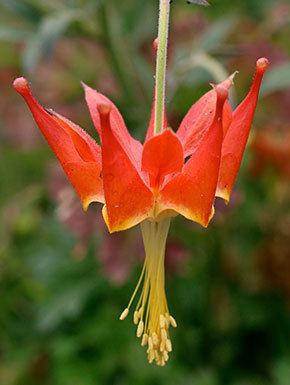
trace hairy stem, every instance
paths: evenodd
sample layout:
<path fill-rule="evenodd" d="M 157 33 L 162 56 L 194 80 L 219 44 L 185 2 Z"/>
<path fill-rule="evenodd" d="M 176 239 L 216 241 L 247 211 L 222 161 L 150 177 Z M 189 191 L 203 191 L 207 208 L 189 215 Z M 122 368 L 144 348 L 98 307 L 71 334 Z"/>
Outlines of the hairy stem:
<path fill-rule="evenodd" d="M 156 134 L 161 132 L 163 127 L 163 120 L 165 105 L 165 92 L 166 78 L 167 56 L 168 34 L 169 27 L 170 5 L 170 0 L 160 0 L 158 38 L 157 60 L 156 69 L 156 86 L 155 109 L 155 128 L 154 133 Z"/>

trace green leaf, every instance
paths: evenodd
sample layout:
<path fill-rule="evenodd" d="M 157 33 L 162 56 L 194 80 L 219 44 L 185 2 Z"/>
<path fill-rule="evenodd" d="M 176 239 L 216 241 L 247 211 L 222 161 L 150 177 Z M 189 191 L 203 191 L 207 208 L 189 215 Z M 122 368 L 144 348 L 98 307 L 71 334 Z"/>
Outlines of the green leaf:
<path fill-rule="evenodd" d="M 262 95 L 260 96 L 265 96 L 271 93 L 278 91 L 289 89 L 290 85 L 290 62 L 286 62 L 284 63 L 279 65 L 274 67 L 274 68 L 269 70 L 265 77 L 264 81 L 263 81 L 260 94 Z"/>
<path fill-rule="evenodd" d="M 66 10 L 62 11 L 44 18 L 40 24 L 38 29 L 33 36 L 28 42 L 22 58 L 24 71 L 30 73 L 34 70 L 35 67 L 44 55 L 50 54 L 56 42 L 64 33 L 71 24 L 76 21 L 81 19 L 83 17 L 83 13 L 79 11 L 73 10 L 70 11 Z"/>
<path fill-rule="evenodd" d="M 222 44 L 232 31 L 236 23 L 236 19 L 233 17 L 225 17 L 212 24 L 211 27 L 207 28 L 201 37 L 197 45 L 200 50 L 204 50 L 206 52 L 210 51 L 217 48 Z"/>

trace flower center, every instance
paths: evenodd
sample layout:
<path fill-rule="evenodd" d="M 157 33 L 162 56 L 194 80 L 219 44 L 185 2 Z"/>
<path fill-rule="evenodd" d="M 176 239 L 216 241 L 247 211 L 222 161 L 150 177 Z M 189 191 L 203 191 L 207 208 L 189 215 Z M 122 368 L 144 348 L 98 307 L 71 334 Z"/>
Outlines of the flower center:
<path fill-rule="evenodd" d="M 141 223 L 141 228 L 146 256 L 143 268 L 134 292 L 127 307 L 120 316 L 120 320 L 124 320 L 128 314 L 132 303 L 142 283 L 144 284 L 133 316 L 133 321 L 137 328 L 137 337 L 141 338 L 141 346 L 147 347 L 147 355 L 149 363 L 155 361 L 157 365 L 164 366 L 169 357 L 168 353 L 172 351 L 172 346 L 169 334 L 169 326 L 177 327 L 175 319 L 169 313 L 165 291 L 165 282 L 164 259 L 165 255 L 166 241 L 170 225 L 170 219 L 167 218 L 159 222 L 151 221 L 147 220 Z"/>

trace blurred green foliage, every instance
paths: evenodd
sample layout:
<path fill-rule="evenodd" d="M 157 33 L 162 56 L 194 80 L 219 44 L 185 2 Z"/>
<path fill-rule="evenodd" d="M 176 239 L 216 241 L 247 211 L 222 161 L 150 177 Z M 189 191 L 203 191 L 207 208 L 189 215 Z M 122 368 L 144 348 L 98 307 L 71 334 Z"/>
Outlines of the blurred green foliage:
<path fill-rule="evenodd" d="M 11 88 L 12 79 L 22 73 L 29 77 L 41 100 L 81 124 L 93 134 L 78 80 L 84 81 L 110 96 L 120 108 L 132 133 L 143 139 L 151 107 L 154 59 L 151 46 L 157 30 L 157 1 L 118 0 L 2 0 L 0 4 L 0 76 L 1 80 L 0 119 L 0 296 L 0 385 L 153 385 L 157 384 L 224 385 L 290 385 L 290 198 L 290 148 L 289 119 L 290 7 L 288 1 L 261 0 L 211 1 L 211 8 L 189 6 L 180 0 L 173 1 L 168 88 L 168 108 L 170 125 L 175 128 L 188 108 L 208 87 L 208 83 L 221 80 L 236 69 L 240 71 L 231 100 L 234 105 L 242 98 L 250 84 L 255 61 L 259 56 L 268 55 L 273 64 L 263 86 L 251 148 L 247 153 L 230 206 L 224 207 L 219 201 L 215 219 L 206 231 L 178 217 L 172 227 L 170 238 L 192 257 L 180 269 L 169 270 L 167 284 L 168 301 L 179 325 L 173 336 L 174 351 L 168 365 L 161 369 L 148 365 L 144 352 L 136 340 L 132 323 L 118 321 L 118 316 L 129 298 L 140 270 L 138 255 L 122 283 L 114 281 L 104 266 L 103 245 L 107 236 L 104 230 L 87 231 L 83 242 L 83 231 L 77 230 L 79 214 L 63 212 L 62 194 L 69 186 L 50 172 L 52 154 L 37 134 L 26 108 Z M 272 147 L 258 137 L 270 134 Z M 73 227 L 63 218 L 67 215 L 77 222 Z M 120 250 L 113 247 L 113 263 Z M 81 218 L 82 223 L 88 221 L 88 215 Z M 128 237 L 137 237 L 132 229 Z M 127 247 L 128 259 L 132 248 Z"/>

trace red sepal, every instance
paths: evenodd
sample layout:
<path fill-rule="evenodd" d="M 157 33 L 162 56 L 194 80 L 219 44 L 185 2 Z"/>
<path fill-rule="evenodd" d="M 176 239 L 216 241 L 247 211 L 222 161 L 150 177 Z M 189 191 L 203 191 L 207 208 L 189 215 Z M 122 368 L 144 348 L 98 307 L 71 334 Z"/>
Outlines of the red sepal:
<path fill-rule="evenodd" d="M 189 110 L 182 121 L 177 131 L 177 134 L 183 145 L 184 149 L 184 156 L 188 157 L 194 152 L 203 136 L 211 126 L 214 118 L 217 100 L 217 95 L 215 90 L 213 89 L 201 97 Z M 223 109 L 222 119 L 223 121 L 223 131 L 226 132 L 231 122 L 231 108 L 227 100 L 225 101 Z M 235 73 L 218 85 L 228 90 L 232 86 Z"/>
<path fill-rule="evenodd" d="M 102 141 L 102 134 L 101 119 L 99 111 L 99 107 L 105 105 L 111 108 L 110 117 L 111 127 L 115 137 L 120 143 L 124 150 L 127 154 L 133 163 L 135 163 L 140 168 L 141 163 L 142 145 L 141 143 L 132 137 L 128 131 L 122 116 L 115 104 L 111 101 L 105 96 L 83 83 L 82 82 L 85 92 L 85 98 L 93 121 Z"/>
<path fill-rule="evenodd" d="M 60 162 L 68 178 L 81 198 L 85 210 L 92 201 L 104 202 L 102 181 L 100 177 L 101 169 L 101 150 L 97 143 L 86 133 L 78 126 L 67 119 L 56 113 L 51 110 L 47 110 L 40 106 L 33 96 L 29 87 L 27 80 L 24 78 L 19 78 L 14 81 L 14 87 L 18 93 L 22 95 L 31 111 L 36 123 Z"/>
<path fill-rule="evenodd" d="M 222 148 L 222 153 L 218 184 L 216 196 L 223 198 L 227 202 L 229 201 L 231 192 L 238 173 L 252 123 L 254 117 L 260 88 L 263 77 L 269 65 L 269 61 L 265 58 L 260 58 L 256 64 L 256 72 L 252 86 L 247 96 L 233 112 L 232 121 L 223 141 Z"/>
<path fill-rule="evenodd" d="M 103 215 L 110 232 L 124 230 L 131 227 L 152 216 L 154 199 L 151 191 L 146 185 L 140 174 L 136 165 L 132 161 L 113 130 L 113 117 L 111 120 L 111 106 L 107 105 L 102 105 L 98 107 L 101 121 L 103 178 L 104 190 L 106 204 L 103 210 Z"/>
<path fill-rule="evenodd" d="M 167 183 L 160 192 L 158 213 L 159 211 L 160 215 L 163 210 L 170 209 L 179 213 L 191 220 L 199 223 L 204 226 L 207 226 L 213 214 L 213 204 L 217 182 L 219 169 L 222 140 L 223 136 L 222 125 L 222 116 L 223 106 L 228 94 L 227 90 L 221 86 L 217 86 L 214 92 L 217 92 L 217 102 L 215 111 L 213 111 L 214 117 L 213 121 L 210 127 L 199 142 L 199 145 L 184 166 L 182 173 L 178 174 Z"/>

